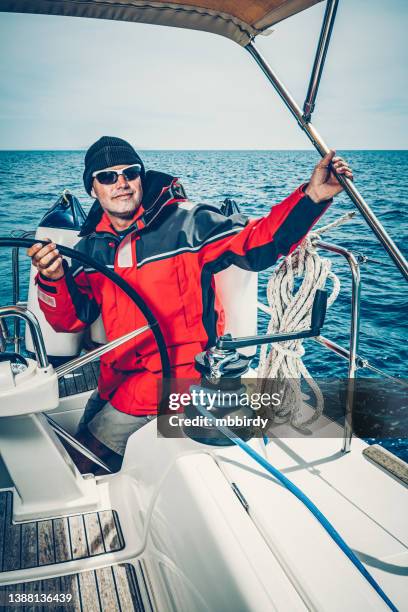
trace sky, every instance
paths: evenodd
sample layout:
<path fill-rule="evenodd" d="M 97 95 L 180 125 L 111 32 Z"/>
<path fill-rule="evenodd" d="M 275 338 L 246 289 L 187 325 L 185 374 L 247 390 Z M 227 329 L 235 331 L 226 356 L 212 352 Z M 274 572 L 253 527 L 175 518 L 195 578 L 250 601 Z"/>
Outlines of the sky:
<path fill-rule="evenodd" d="M 103 134 L 124 137 L 139 149 L 303 149 L 312 147 L 248 53 L 232 41 L 213 34 L 142 24 L 62 17 L 0 13 L 0 149 L 85 149 Z M 406 149 L 408 140 L 407 115 L 407 28 L 408 2 L 404 0 L 340 0 L 338 13 L 313 119 L 313 123 L 330 146 L 341 149 Z M 270 37 L 257 37 L 255 43 L 301 106 L 304 100 L 325 5 L 321 3 L 275 26 Z"/>

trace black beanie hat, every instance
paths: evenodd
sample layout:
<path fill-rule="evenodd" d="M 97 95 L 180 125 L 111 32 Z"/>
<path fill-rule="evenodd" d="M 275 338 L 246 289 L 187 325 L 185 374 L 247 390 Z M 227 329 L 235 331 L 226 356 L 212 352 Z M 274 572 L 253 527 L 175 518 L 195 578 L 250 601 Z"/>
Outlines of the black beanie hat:
<path fill-rule="evenodd" d="M 92 174 L 96 171 L 116 165 L 133 164 L 137 163 L 141 165 L 141 179 L 143 183 L 145 172 L 143 162 L 132 146 L 126 141 L 120 138 L 107 136 L 103 136 L 90 147 L 85 156 L 85 169 L 83 175 L 84 186 L 88 194 L 91 195 L 93 180 Z"/>

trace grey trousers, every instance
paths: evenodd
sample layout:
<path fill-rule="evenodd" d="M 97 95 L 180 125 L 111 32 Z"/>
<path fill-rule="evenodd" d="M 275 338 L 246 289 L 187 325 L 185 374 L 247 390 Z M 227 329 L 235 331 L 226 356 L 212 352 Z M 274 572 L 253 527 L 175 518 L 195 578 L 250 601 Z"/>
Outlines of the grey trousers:
<path fill-rule="evenodd" d="M 84 413 L 78 427 L 77 433 L 80 433 L 87 429 L 95 438 L 114 452 L 123 456 L 129 436 L 154 419 L 157 415 L 135 416 L 126 414 L 116 409 L 108 402 L 100 397 L 96 389 L 90 397 L 86 405 Z"/>

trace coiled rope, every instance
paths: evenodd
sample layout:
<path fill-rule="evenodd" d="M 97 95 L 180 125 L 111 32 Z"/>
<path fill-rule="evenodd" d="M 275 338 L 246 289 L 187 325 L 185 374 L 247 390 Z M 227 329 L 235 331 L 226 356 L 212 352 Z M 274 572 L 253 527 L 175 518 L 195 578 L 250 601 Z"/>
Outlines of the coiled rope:
<path fill-rule="evenodd" d="M 335 221 L 309 233 L 295 252 L 283 260 L 273 272 L 267 286 L 267 294 L 270 316 L 267 334 L 300 331 L 309 328 L 312 307 L 316 290 L 325 288 L 327 281 L 331 280 L 331 291 L 328 297 L 328 308 L 336 301 L 340 290 L 340 280 L 331 269 L 331 260 L 320 256 L 313 243 L 324 233 L 350 220 L 356 214 L 350 211 Z M 305 351 L 301 340 L 262 345 L 258 370 L 258 385 L 261 392 L 270 391 L 270 385 L 278 384 L 280 390 L 284 389 L 284 395 L 279 407 L 274 409 L 274 414 L 270 416 L 275 423 L 289 422 L 293 427 L 302 428 L 311 424 L 322 414 L 324 407 L 323 395 L 302 360 Z M 301 390 L 302 378 L 306 382 L 312 394 L 314 409 L 311 416 L 303 417 L 303 409 L 306 405 L 304 400 L 309 398 Z M 299 287 L 296 288 L 298 278 L 303 278 Z M 285 381 L 284 386 L 278 381 Z M 271 384 L 270 379 L 277 382 Z"/>

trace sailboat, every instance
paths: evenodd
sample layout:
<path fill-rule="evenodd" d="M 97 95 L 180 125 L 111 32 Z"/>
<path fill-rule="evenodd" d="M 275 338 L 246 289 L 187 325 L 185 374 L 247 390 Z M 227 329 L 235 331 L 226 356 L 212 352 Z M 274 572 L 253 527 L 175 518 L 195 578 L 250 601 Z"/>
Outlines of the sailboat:
<path fill-rule="evenodd" d="M 19 300 L 18 251 L 34 243 L 32 234 L 0 238 L 0 246 L 13 248 L 14 301 L 0 308 L 2 350 L 0 357 L 0 603 L 5 609 L 132 610 L 189 612 L 296 610 L 404 610 L 408 605 L 407 495 L 408 465 L 381 447 L 371 446 L 353 434 L 354 383 L 358 367 L 370 367 L 358 354 L 360 279 L 358 258 L 344 248 L 317 240 L 318 247 L 337 253 L 348 261 L 353 282 L 349 347 L 342 347 L 322 335 L 327 295 L 316 291 L 309 328 L 260 337 L 243 328 L 239 316 L 227 307 L 227 333 L 197 361 L 206 382 L 217 385 L 226 373 L 251 377 L 257 373 L 248 369 L 254 352 L 244 350 L 263 342 L 276 343 L 315 337 L 324 350 L 332 351 L 348 361 L 347 411 L 340 445 L 337 425 L 327 419 L 322 429 L 335 427 L 338 435 L 280 436 L 278 426 L 272 440 L 254 436 L 247 428 L 233 429 L 227 422 L 217 423 L 213 414 L 207 429 L 182 427 L 180 437 L 166 437 L 167 414 L 164 427 L 152 421 L 129 438 L 121 471 L 114 473 L 73 437 L 85 405 L 96 385 L 98 356 L 142 333 L 153 333 L 159 350 L 164 381 L 170 370 L 162 333 L 154 316 L 138 294 L 113 271 L 62 244 L 59 252 L 99 271 L 125 291 L 146 316 L 146 327 L 82 353 L 63 363 L 52 365 L 47 353 L 46 330 L 33 309 Z M 1 11 L 34 13 L 132 21 L 200 30 L 223 35 L 247 50 L 321 156 L 329 150 L 311 120 L 336 14 L 338 0 L 328 0 L 304 107 L 300 108 L 255 46 L 255 39 L 275 24 L 313 6 L 317 0 L 264 0 L 254 3 L 224 0 L 196 0 L 170 3 L 140 0 L 2 0 Z M 353 183 L 340 176 L 342 186 L 403 276 L 408 279 L 407 262 Z M 80 474 L 66 450 L 66 444 L 93 460 L 106 472 L 102 475 Z M 6 350 L 9 337 L 4 320 L 14 319 L 13 351 Z M 58 205 L 76 214 L 74 199 L 65 193 Z M 247 277 L 239 280 L 252 297 L 256 301 L 256 283 Z M 27 347 L 22 346 L 20 322 L 28 329 Z M 208 416 L 205 406 L 199 404 L 192 417 Z M 228 300 L 228 277 L 225 281 L 225 304 Z"/>

